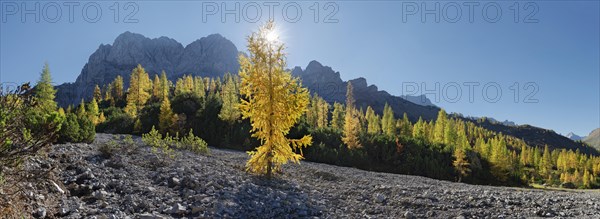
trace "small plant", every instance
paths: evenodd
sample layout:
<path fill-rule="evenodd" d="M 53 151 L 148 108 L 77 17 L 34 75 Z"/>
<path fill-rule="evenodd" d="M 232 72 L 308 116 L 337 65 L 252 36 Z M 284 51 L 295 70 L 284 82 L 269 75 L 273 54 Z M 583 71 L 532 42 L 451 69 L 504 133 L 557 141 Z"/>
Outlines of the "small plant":
<path fill-rule="evenodd" d="M 175 141 L 167 134 L 167 136 L 163 139 L 161 134 L 156 130 L 154 126 L 153 126 L 150 132 L 142 135 L 142 141 L 146 144 L 152 147 L 152 153 L 157 154 L 161 153 L 167 157 L 172 158 L 174 158 L 175 154 L 175 152 L 171 147 L 171 142 Z"/>
<path fill-rule="evenodd" d="M 114 140 L 110 140 L 110 141 L 100 145 L 99 150 L 102 156 L 109 158 L 113 156 L 116 151 L 119 147 L 115 141 Z"/>
<path fill-rule="evenodd" d="M 155 155 L 162 151 L 162 154 L 172 158 L 175 156 L 175 152 L 173 148 L 189 150 L 195 153 L 208 153 L 208 149 L 207 144 L 203 139 L 194 135 L 191 129 L 188 135 L 180 138 L 178 132 L 175 136 L 171 136 L 167 133 L 164 137 L 153 127 L 149 133 L 142 135 L 142 141 L 146 144 L 152 147 L 152 151 Z"/>
<path fill-rule="evenodd" d="M 130 154 L 131 154 L 137 151 L 137 146 L 131 135 L 126 135 L 124 139 L 123 138 L 123 143 L 122 148 L 125 153 Z"/>
<path fill-rule="evenodd" d="M 204 140 L 199 137 L 198 137 L 193 134 L 193 130 L 190 130 L 187 136 L 183 137 L 181 140 L 182 147 L 195 153 L 208 153 L 208 149 L 207 144 Z"/>

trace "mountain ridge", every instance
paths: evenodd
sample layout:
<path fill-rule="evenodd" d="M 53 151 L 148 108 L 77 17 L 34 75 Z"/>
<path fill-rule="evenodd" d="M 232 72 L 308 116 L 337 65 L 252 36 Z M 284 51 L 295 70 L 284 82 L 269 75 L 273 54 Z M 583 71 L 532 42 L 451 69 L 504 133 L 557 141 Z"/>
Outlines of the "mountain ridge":
<path fill-rule="evenodd" d="M 142 65 L 150 75 L 159 74 L 164 70 L 171 80 L 183 74 L 192 74 L 213 77 L 220 76 L 226 72 L 237 72 L 239 65 L 237 59 L 238 53 L 237 49 L 233 43 L 219 34 L 212 34 L 201 38 L 185 46 L 173 39 L 164 36 L 151 39 L 139 34 L 127 31 L 119 35 L 112 44 L 101 44 L 97 50 L 91 55 L 75 82 L 67 83 L 57 86 L 57 102 L 62 106 L 76 104 L 82 99 L 89 100 L 93 91 L 95 83 L 101 86 L 110 83 L 118 74 L 124 78 L 125 86 L 128 87 L 130 73 L 138 64 Z"/>
<path fill-rule="evenodd" d="M 589 135 L 582 139 L 582 141 L 593 147 L 594 147 L 599 150 L 600 150 L 600 128 L 598 128 L 592 131 L 591 131 Z"/>
<path fill-rule="evenodd" d="M 572 132 L 570 132 L 564 136 L 572 140 L 577 141 L 581 140 L 586 137 L 584 135 L 583 137 L 576 134 Z"/>
<path fill-rule="evenodd" d="M 142 65 L 150 75 L 157 74 L 164 70 L 169 79 L 173 80 L 184 74 L 198 75 L 205 77 L 216 77 L 223 76 L 226 72 L 237 73 L 239 68 L 238 55 L 242 54 L 232 42 L 219 34 L 212 34 L 201 38 L 185 46 L 173 39 L 166 37 L 160 37 L 151 39 L 139 34 L 127 31 L 119 35 L 112 44 L 102 44 L 91 56 L 74 83 L 67 83 L 57 86 L 56 101 L 62 106 L 79 103 L 81 99 L 90 100 L 95 85 L 103 86 L 111 82 L 118 74 L 124 78 L 125 87 L 128 87 L 130 73 L 138 64 Z M 354 94 L 356 101 L 356 107 L 365 109 L 370 105 L 380 115 L 386 102 L 392 106 L 396 118 L 400 118 L 406 112 L 410 120 L 414 122 L 420 117 L 429 121 L 435 119 L 440 108 L 436 106 L 423 106 L 390 94 L 384 90 L 379 90 L 376 85 L 369 85 L 364 77 L 360 77 L 348 81 L 354 85 Z M 342 80 L 339 72 L 335 71 L 330 67 L 313 60 L 309 62 L 305 69 L 297 66 L 290 70 L 292 74 L 301 78 L 304 85 L 312 92 L 318 94 L 330 103 L 336 102 L 345 103 L 345 98 L 347 81 Z M 589 153 L 598 154 L 581 144 L 571 140 L 550 130 L 527 125 L 513 126 L 489 122 L 482 122 L 478 124 L 490 130 L 507 134 L 523 139 L 531 146 L 542 147 L 547 144 L 551 148 L 580 149 Z M 461 119 L 477 121 L 460 116 Z"/>

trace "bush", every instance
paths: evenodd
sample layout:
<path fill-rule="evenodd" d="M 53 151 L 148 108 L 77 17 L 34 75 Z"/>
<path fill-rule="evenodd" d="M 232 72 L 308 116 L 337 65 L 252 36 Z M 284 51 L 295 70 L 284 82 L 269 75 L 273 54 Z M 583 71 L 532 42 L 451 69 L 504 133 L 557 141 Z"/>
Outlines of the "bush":
<path fill-rule="evenodd" d="M 98 149 L 102 156 L 106 157 L 104 158 L 109 158 L 113 156 L 114 154 L 119 153 L 132 154 L 138 150 L 137 146 L 131 135 L 126 135 L 123 139 L 122 141 L 120 137 L 116 136 L 111 140 L 105 143 L 100 145 Z M 117 143 L 117 140 L 121 142 Z"/>
<path fill-rule="evenodd" d="M 138 148 L 137 145 L 133 139 L 131 135 L 126 135 L 123 141 L 122 147 L 123 151 L 124 152 L 128 154 L 132 154 L 136 152 Z"/>
<path fill-rule="evenodd" d="M 101 155 L 107 158 L 109 158 L 113 156 L 116 151 L 117 151 L 118 147 L 117 143 L 113 140 L 110 141 L 100 145 L 99 148 Z"/>
<path fill-rule="evenodd" d="M 33 132 L 29 126 L 28 117 L 30 110 L 35 108 L 35 100 L 31 95 L 29 84 L 24 84 L 12 92 L 4 93 L 4 90 L 0 89 L 0 175 L 5 168 L 10 168 L 20 164 L 22 160 L 29 156 L 33 156 L 41 149 L 49 146 L 58 137 L 57 133 L 65 119 L 58 112 L 52 112 L 48 114 L 40 114 L 37 126 Z"/>
<path fill-rule="evenodd" d="M 171 145 L 173 141 L 173 140 L 167 133 L 167 135 L 164 140 L 162 136 L 155 128 L 156 127 L 152 127 L 151 131 L 149 133 L 145 134 L 142 135 L 142 141 L 146 144 L 150 146 L 151 146 L 152 150 L 153 153 L 159 155 L 157 154 L 165 155 L 161 157 L 165 157 L 174 158 L 175 154 L 175 152 L 171 147 Z"/>
<path fill-rule="evenodd" d="M 190 150 L 191 151 L 195 153 L 208 153 L 208 147 L 206 142 L 202 139 L 200 137 L 194 136 L 193 131 L 194 130 L 190 130 L 188 134 L 188 135 L 181 139 L 180 143 L 184 149 Z"/>
<path fill-rule="evenodd" d="M 133 130 L 134 123 L 134 119 L 127 114 L 121 109 L 112 109 L 110 108 L 104 111 L 107 116 L 106 122 L 99 124 L 97 128 L 99 132 L 118 134 L 131 134 Z"/>
<path fill-rule="evenodd" d="M 60 137 L 59 138 L 59 142 L 67 142 L 72 141 L 79 138 L 79 131 L 80 129 L 78 120 L 76 115 L 72 113 L 68 113 L 65 120 L 62 124 L 61 129 L 59 133 Z"/>
<path fill-rule="evenodd" d="M 139 118 L 141 123 L 141 130 L 140 128 L 141 133 L 146 133 L 150 131 L 151 127 L 155 126 L 158 127 L 160 110 L 160 103 L 150 103 L 152 104 L 148 104 L 143 108 L 142 109 L 139 114 Z"/>
<path fill-rule="evenodd" d="M 78 116 L 73 113 L 67 113 L 66 118 L 62 124 L 61 129 L 59 133 L 59 137 L 58 141 L 61 143 L 71 142 L 74 143 L 81 143 L 79 142 L 89 143 L 93 142 L 95 137 L 95 126 L 91 120 L 86 116 Z"/>
<path fill-rule="evenodd" d="M 197 111 L 202 107 L 203 103 L 202 98 L 195 94 L 191 93 L 183 93 L 185 94 L 180 94 L 175 96 L 171 102 L 172 108 L 174 113 L 179 114 L 185 114 L 187 118 L 193 118 L 196 114 Z"/>
<path fill-rule="evenodd" d="M 36 155 L 41 150 L 49 147 L 53 141 L 57 139 L 59 130 L 64 119 L 64 115 L 57 112 L 45 112 L 39 109 L 30 89 L 29 84 L 24 84 L 9 92 L 0 87 L 0 191 L 4 191 L 0 198 L 0 213 L 1 217 L 19 214 L 24 194 L 22 191 L 28 191 L 24 186 L 25 182 L 40 183 L 46 175 L 40 173 L 36 167 L 26 169 L 19 168 L 23 161 Z M 31 123 L 30 116 L 32 111 L 36 111 L 35 123 Z"/>
<path fill-rule="evenodd" d="M 168 132 L 164 138 L 153 126 L 150 132 L 142 135 L 142 141 L 146 144 L 152 147 L 152 152 L 156 154 L 161 153 L 169 157 L 173 158 L 175 155 L 173 148 L 183 149 L 191 151 L 195 153 L 208 153 L 208 147 L 206 142 L 202 138 L 198 137 L 193 134 L 193 130 L 190 130 L 187 136 L 181 138 L 177 135 L 173 137 L 168 134 Z"/>

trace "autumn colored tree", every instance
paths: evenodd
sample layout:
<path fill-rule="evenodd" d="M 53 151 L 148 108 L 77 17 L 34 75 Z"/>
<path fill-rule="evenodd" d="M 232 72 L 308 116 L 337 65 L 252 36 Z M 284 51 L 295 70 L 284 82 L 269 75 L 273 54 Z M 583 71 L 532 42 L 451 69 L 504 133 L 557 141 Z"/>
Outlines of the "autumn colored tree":
<path fill-rule="evenodd" d="M 492 164 L 491 173 L 495 176 L 502 181 L 506 181 L 509 175 L 510 167 L 510 155 L 504 138 L 496 136 L 494 139 L 490 139 L 491 144 L 491 154 L 490 161 Z"/>
<path fill-rule="evenodd" d="M 90 122 L 91 120 L 93 124 L 96 125 L 100 122 L 98 122 L 99 112 L 99 108 L 97 102 L 95 98 L 94 98 L 88 104 L 87 108 L 87 112 Z"/>
<path fill-rule="evenodd" d="M 93 94 L 93 98 L 97 100 L 97 101 L 101 101 L 102 99 L 102 93 L 100 88 L 96 83 Z"/>
<path fill-rule="evenodd" d="M 161 72 L 160 81 L 160 99 L 169 98 L 170 90 L 170 86 L 171 86 L 170 82 L 167 78 L 165 71 L 163 71 Z"/>
<path fill-rule="evenodd" d="M 408 120 L 408 115 L 405 113 L 404 112 L 402 120 L 399 120 L 399 126 L 400 134 L 404 136 L 411 136 L 412 134 L 412 125 L 409 119 Z"/>
<path fill-rule="evenodd" d="M 326 127 L 328 123 L 328 115 L 329 105 L 324 99 L 320 97 L 316 94 L 314 94 L 310 101 L 307 113 L 306 114 L 306 121 L 311 127 L 318 128 Z"/>
<path fill-rule="evenodd" d="M 367 108 L 365 117 L 368 123 L 367 128 L 367 133 L 373 134 L 377 134 L 381 132 L 381 130 L 380 119 L 378 115 L 376 115 L 374 111 L 371 107 L 372 106 L 368 106 Z"/>
<path fill-rule="evenodd" d="M 330 105 L 322 98 L 318 96 L 317 103 L 317 111 L 318 109 L 317 116 L 317 127 L 322 128 L 326 127 L 328 124 L 328 117 Z"/>
<path fill-rule="evenodd" d="M 340 130 L 343 128 L 344 124 L 344 120 L 345 110 L 343 105 L 339 103 L 335 102 L 333 106 L 332 118 L 330 124 L 331 127 L 336 130 Z"/>
<path fill-rule="evenodd" d="M 161 103 L 160 110 L 159 119 L 159 123 L 158 128 L 159 126 L 159 131 L 164 134 L 169 132 L 172 127 L 173 127 L 174 123 L 174 114 L 172 110 L 169 98 L 163 98 Z"/>
<path fill-rule="evenodd" d="M 106 120 L 106 116 L 105 118 L 104 112 L 100 112 L 100 116 L 99 114 L 97 122 L 99 124 L 105 122 Z"/>
<path fill-rule="evenodd" d="M 418 120 L 414 125 L 412 134 L 413 138 L 424 140 L 427 138 L 426 130 L 425 125 L 426 125 L 424 121 L 423 121 L 421 117 L 420 116 Z"/>
<path fill-rule="evenodd" d="M 396 122 L 395 122 L 393 109 L 386 103 L 384 107 L 383 115 L 381 121 L 382 130 L 384 134 L 392 136 L 395 135 L 395 130 Z"/>
<path fill-rule="evenodd" d="M 155 75 L 152 84 L 153 84 L 152 89 L 152 96 L 155 98 L 162 98 L 162 88 L 160 78 L 158 75 Z"/>
<path fill-rule="evenodd" d="M 194 80 L 194 93 L 200 97 L 205 97 L 205 87 L 203 81 L 203 79 L 199 76 L 195 76 L 193 82 Z"/>
<path fill-rule="evenodd" d="M 232 76 L 229 76 L 225 84 L 222 88 L 222 93 L 221 91 L 222 99 L 222 107 L 220 112 L 218 116 L 221 120 L 225 121 L 230 124 L 230 125 L 239 120 L 240 116 L 239 103 L 239 99 L 235 81 Z"/>
<path fill-rule="evenodd" d="M 81 99 L 81 101 L 79 105 L 76 113 L 78 117 L 81 117 L 79 118 L 86 116 L 86 110 L 85 103 L 83 99 Z"/>
<path fill-rule="evenodd" d="M 354 107 L 353 88 L 351 82 L 347 82 L 346 103 L 346 113 L 344 119 L 344 123 L 343 136 L 342 141 L 346 144 L 349 149 L 357 149 L 362 147 L 362 146 L 359 140 L 360 127 L 357 110 Z"/>
<path fill-rule="evenodd" d="M 184 78 L 180 78 L 176 80 L 175 87 L 175 95 L 180 95 L 188 92 L 185 86 L 185 82 Z"/>
<path fill-rule="evenodd" d="M 152 85 L 148 75 L 140 64 L 132 71 L 130 81 L 130 85 L 128 90 L 127 101 L 127 105 L 125 108 L 125 112 L 127 112 L 130 116 L 135 117 L 137 116 L 139 110 L 141 110 L 150 97 L 151 93 Z"/>
<path fill-rule="evenodd" d="M 122 100 L 124 96 L 124 84 L 123 79 L 119 74 L 112 83 L 112 96 L 115 100 L 116 101 Z"/>
<path fill-rule="evenodd" d="M 115 100 L 112 95 L 113 95 L 113 85 L 114 84 L 110 83 L 106 85 L 105 84 L 105 89 L 104 96 L 103 100 L 105 101 L 109 101 L 111 105 L 111 106 L 115 106 Z"/>
<path fill-rule="evenodd" d="M 547 145 L 545 145 L 543 154 L 540 166 L 540 173 L 544 176 L 548 177 L 551 173 L 553 165 L 552 162 L 549 149 Z"/>
<path fill-rule="evenodd" d="M 454 158 L 453 165 L 455 169 L 458 174 L 458 182 L 460 182 L 462 178 L 468 176 L 471 170 L 470 169 L 470 164 L 467 158 L 465 151 L 465 149 L 463 148 L 456 147 L 454 151 Z"/>
<path fill-rule="evenodd" d="M 246 165 L 248 171 L 266 175 L 270 178 L 273 171 L 279 170 L 281 165 L 291 161 L 298 163 L 304 157 L 300 154 L 296 154 L 293 150 L 299 150 L 311 144 L 312 138 L 309 134 L 299 139 L 290 139 L 286 137 L 292 127 L 306 111 L 309 100 L 309 94 L 307 89 L 302 87 L 298 78 L 292 77 L 291 73 L 284 70 L 286 66 L 283 43 L 278 42 L 274 35 L 275 28 L 274 22 L 270 21 L 256 32 L 247 37 L 249 56 L 239 55 L 240 67 L 239 74 L 241 78 L 240 92 L 243 96 L 240 107 L 244 119 L 250 119 L 252 136 L 260 139 L 261 145 L 253 151 L 249 152 L 250 158 Z"/>
<path fill-rule="evenodd" d="M 446 110 L 441 109 L 438 113 L 437 119 L 436 119 L 434 128 L 433 133 L 433 142 L 438 143 L 444 143 L 445 138 L 444 138 L 446 123 L 447 125 L 447 115 L 445 111 Z"/>

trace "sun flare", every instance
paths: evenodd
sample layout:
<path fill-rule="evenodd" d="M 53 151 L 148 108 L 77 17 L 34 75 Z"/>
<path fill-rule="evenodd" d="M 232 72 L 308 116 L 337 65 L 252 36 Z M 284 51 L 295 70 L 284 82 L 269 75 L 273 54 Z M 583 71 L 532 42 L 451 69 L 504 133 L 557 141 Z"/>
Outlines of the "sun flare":
<path fill-rule="evenodd" d="M 277 42 L 279 39 L 279 35 L 276 30 L 271 30 L 267 32 L 265 37 L 266 37 L 267 40 L 272 43 L 275 42 Z"/>

